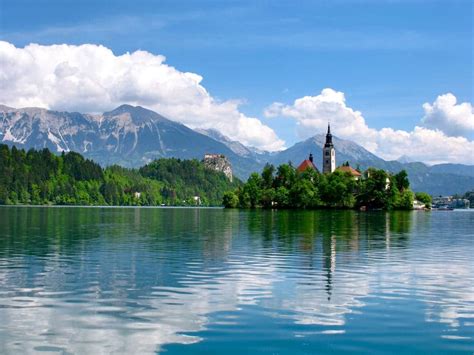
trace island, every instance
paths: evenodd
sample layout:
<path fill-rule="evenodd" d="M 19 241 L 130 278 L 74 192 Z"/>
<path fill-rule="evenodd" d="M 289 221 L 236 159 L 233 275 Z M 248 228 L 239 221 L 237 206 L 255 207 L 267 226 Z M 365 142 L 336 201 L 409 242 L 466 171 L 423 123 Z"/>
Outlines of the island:
<path fill-rule="evenodd" d="M 322 174 L 315 164 L 313 156 L 310 152 L 308 159 L 304 159 L 296 169 L 291 162 L 276 167 L 270 164 L 266 165 L 261 173 L 253 173 L 245 184 L 225 193 L 223 199 L 223 205 L 228 208 L 252 208 L 256 207 L 278 209 L 320 209 L 324 208 L 335 209 L 386 210 L 400 209 L 405 210 L 430 208 L 431 196 L 422 192 L 416 194 L 410 190 L 410 184 L 406 170 L 393 174 L 380 169 L 369 168 L 362 172 L 357 168 L 351 167 L 347 161 L 336 168 L 336 154 L 331 132 L 329 124 L 323 149 L 322 168 Z"/>

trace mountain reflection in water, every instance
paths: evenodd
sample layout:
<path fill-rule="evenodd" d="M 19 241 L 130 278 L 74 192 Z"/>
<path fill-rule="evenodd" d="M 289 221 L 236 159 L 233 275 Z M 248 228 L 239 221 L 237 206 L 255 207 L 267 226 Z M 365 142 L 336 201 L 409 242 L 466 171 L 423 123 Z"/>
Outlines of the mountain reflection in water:
<path fill-rule="evenodd" d="M 191 344 L 186 349 L 211 340 L 210 330 L 267 322 L 258 329 L 270 343 L 283 338 L 300 345 L 302 337 L 316 343 L 323 337 L 340 336 L 333 350 L 343 349 L 355 335 L 376 334 L 380 327 L 387 327 L 385 341 L 409 345 L 413 339 L 403 337 L 424 331 L 426 339 L 437 339 L 437 349 L 462 350 L 473 345 L 474 316 L 473 213 L 427 213 L 423 212 L 361 213 L 350 211 L 245 211 L 210 209 L 94 208 L 38 208 L 0 207 L 0 353 L 44 351 L 58 351 L 84 353 L 142 353 L 159 352 L 168 344 Z M 221 343 L 231 348 L 233 337 L 249 337 L 240 326 L 239 333 L 222 333 Z M 373 348 L 373 339 L 369 337 L 354 350 L 366 351 Z M 260 341 L 253 350 L 265 350 L 265 344 Z M 183 348 L 171 346 L 166 350 L 180 352 Z M 248 315 L 252 321 L 246 323 L 243 314 Z M 283 336 L 274 330 L 284 330 Z"/>

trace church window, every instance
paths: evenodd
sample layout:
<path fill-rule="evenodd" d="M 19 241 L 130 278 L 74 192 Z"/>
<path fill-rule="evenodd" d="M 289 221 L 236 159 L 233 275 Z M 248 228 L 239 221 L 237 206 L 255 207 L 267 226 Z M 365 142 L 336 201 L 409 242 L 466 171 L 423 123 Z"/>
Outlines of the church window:
<path fill-rule="evenodd" d="M 326 150 L 325 155 L 328 156 L 329 154 L 328 150 L 327 152 Z"/>

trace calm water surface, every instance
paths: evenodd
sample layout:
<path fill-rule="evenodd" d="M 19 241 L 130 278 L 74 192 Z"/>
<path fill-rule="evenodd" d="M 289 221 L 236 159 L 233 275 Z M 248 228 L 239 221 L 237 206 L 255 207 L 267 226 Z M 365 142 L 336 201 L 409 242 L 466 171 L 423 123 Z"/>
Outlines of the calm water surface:
<path fill-rule="evenodd" d="M 237 211 L 214 209 L 68 208 L 0 207 L 0 353 L 144 353 L 165 352 L 169 354 L 216 353 L 324 354 L 352 351 L 362 353 L 474 353 L 474 211 L 372 213 L 313 211 Z"/>

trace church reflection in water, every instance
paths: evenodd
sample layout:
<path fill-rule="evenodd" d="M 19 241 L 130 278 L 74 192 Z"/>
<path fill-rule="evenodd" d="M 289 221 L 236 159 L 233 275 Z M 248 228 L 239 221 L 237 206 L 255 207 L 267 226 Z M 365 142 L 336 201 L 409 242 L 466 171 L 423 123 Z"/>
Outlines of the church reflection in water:
<path fill-rule="evenodd" d="M 448 279 L 448 275 L 435 266 L 439 261 L 435 258 L 418 259 L 412 247 L 414 231 L 419 223 L 424 228 L 429 228 L 430 214 L 403 212 L 362 213 L 351 211 L 238 211 L 214 209 L 99 209 L 13 208 L 2 210 L 2 228 L 0 236 L 0 331 L 8 341 L 4 350 L 31 352 L 44 336 L 43 329 L 54 335 L 54 343 L 73 352 L 96 351 L 106 346 L 114 352 L 154 352 L 169 343 L 189 343 L 201 340 L 197 333 L 210 325 L 215 312 L 237 312 L 244 306 L 255 306 L 273 310 L 274 317 L 290 318 L 296 324 L 321 326 L 323 331 L 344 333 L 348 314 L 366 305 L 366 297 L 374 293 L 405 292 L 411 269 L 416 268 L 424 288 L 428 290 L 441 281 L 450 286 L 440 299 L 427 296 L 429 319 L 446 322 L 455 326 L 461 310 L 466 310 L 466 303 L 470 296 L 467 278 Z M 29 338 L 21 338 L 15 331 L 20 325 Z M 462 272 L 452 262 L 450 272 Z M 14 348 L 19 341 L 21 348 Z"/>

